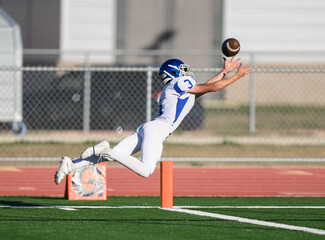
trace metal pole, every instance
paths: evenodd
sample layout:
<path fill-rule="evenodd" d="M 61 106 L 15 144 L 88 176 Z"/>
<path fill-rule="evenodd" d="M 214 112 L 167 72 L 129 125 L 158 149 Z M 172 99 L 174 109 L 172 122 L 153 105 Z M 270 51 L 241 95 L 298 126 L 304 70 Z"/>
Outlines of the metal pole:
<path fill-rule="evenodd" d="M 152 70 L 149 66 L 148 68 L 147 75 L 147 89 L 146 96 L 147 94 L 146 101 L 146 120 L 147 122 L 151 121 L 151 110 L 152 106 L 151 102 L 152 98 Z"/>
<path fill-rule="evenodd" d="M 254 71 L 252 71 L 250 75 L 250 96 L 249 115 L 249 132 L 252 134 L 254 134 L 256 130 L 256 101 L 255 97 L 256 89 L 256 82 L 255 71 Z M 255 56 L 253 52 L 250 56 L 251 56 L 251 61 L 250 61 L 253 67 L 253 70 L 254 70 L 255 66 Z"/>
<path fill-rule="evenodd" d="M 83 116 L 83 131 L 88 132 L 90 129 L 90 112 L 91 104 L 90 106 L 91 96 L 91 70 L 86 70 L 84 74 L 84 97 Z M 89 56 L 89 52 L 86 56 L 86 65 L 87 69 L 91 66 Z"/>

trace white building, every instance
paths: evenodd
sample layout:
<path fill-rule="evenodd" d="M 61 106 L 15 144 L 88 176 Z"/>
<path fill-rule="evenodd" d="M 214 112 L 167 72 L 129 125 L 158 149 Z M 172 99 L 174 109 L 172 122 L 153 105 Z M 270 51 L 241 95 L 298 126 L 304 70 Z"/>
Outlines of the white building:
<path fill-rule="evenodd" d="M 267 52 L 272 53 L 268 55 L 263 53 L 263 60 L 275 58 L 272 54 L 277 53 L 276 60 L 279 61 L 279 54 L 286 52 L 284 56 L 289 57 L 288 51 L 294 53 L 303 51 L 307 54 L 312 51 L 310 58 L 314 57 L 315 52 L 325 51 L 325 2 L 321 0 L 230 0 L 205 0 L 199 1 L 189 0 L 48 0 L 0 0 L 0 4 L 21 26 L 25 49 L 58 49 L 62 51 L 90 51 L 102 53 L 108 53 L 116 49 L 126 49 L 133 50 L 150 49 L 159 50 L 164 49 L 218 51 L 223 40 L 229 37 L 235 37 L 241 41 L 241 52 Z M 153 64 L 153 58 L 141 59 L 130 57 L 124 57 L 121 61 L 111 55 L 96 54 L 92 57 L 91 62 L 115 63 L 115 61 L 131 63 Z M 189 62 L 194 66 L 214 66 L 218 63 L 205 56 L 206 59 L 184 55 L 185 60 Z M 68 55 L 64 54 L 60 56 L 62 61 L 78 61 L 85 57 Z M 300 57 L 293 54 L 288 60 L 294 59 L 299 61 Z"/>
<path fill-rule="evenodd" d="M 0 71 L 0 122 L 9 122 L 14 123 L 15 129 L 17 128 L 24 127 L 25 132 L 25 125 L 22 126 L 20 122 L 23 120 L 22 105 L 22 73 L 18 71 Z M 0 67 L 22 67 L 22 46 L 20 29 L 17 23 L 4 11 L 0 7 Z M 20 134 L 22 129 L 21 129 L 14 133 Z"/>

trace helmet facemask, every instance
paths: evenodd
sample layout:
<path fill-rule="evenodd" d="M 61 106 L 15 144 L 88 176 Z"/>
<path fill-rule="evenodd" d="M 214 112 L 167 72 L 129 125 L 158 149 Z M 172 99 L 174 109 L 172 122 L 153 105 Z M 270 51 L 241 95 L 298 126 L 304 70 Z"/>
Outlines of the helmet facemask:
<path fill-rule="evenodd" d="M 181 64 L 179 68 L 180 68 L 180 74 L 183 73 L 182 77 L 183 76 L 188 76 L 195 77 L 195 74 L 192 72 L 190 72 L 190 66 L 186 64 Z"/>

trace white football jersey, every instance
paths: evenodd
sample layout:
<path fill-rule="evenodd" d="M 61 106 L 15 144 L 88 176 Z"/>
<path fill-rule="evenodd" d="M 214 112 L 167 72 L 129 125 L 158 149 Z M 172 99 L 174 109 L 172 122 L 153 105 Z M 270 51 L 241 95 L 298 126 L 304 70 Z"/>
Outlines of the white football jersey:
<path fill-rule="evenodd" d="M 196 81 L 193 77 L 189 76 L 183 76 L 174 79 L 169 82 L 164 88 L 160 96 L 158 112 L 157 116 L 154 120 L 163 120 L 168 122 L 172 127 L 172 132 L 178 127 L 185 117 L 190 111 L 194 105 L 195 101 L 195 94 L 186 92 L 191 89 L 196 85 Z"/>

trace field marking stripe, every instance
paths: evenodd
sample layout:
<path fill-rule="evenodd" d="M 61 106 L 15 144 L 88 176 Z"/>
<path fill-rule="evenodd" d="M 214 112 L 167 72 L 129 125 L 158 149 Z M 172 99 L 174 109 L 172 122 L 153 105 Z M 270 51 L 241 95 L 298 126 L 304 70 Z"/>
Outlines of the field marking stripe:
<path fill-rule="evenodd" d="M 210 209 L 217 208 L 215 209 L 221 208 L 246 209 L 325 209 L 325 206 L 174 206 L 174 208 L 212 208 Z"/>
<path fill-rule="evenodd" d="M 220 208 L 221 209 L 225 208 L 234 209 L 325 209 L 325 206 L 174 206 L 175 209 L 180 209 L 197 208 L 216 209 Z M 142 209 L 151 208 L 161 208 L 158 206 L 20 206 L 2 205 L 4 206 L 0 206 L 0 208 L 36 208 L 40 209 L 49 208 L 61 208 L 82 209 L 123 209 L 132 208 L 139 209 L 144 208 Z"/>
<path fill-rule="evenodd" d="M 15 208 L 20 209 L 24 208 L 43 209 L 70 209 L 68 210 L 75 209 L 132 209 L 137 208 L 135 209 L 148 208 L 161 208 L 157 206 L 14 206 L 6 205 L 4 206 L 0 206 L 0 208 L 10 208 L 14 209 Z"/>
<path fill-rule="evenodd" d="M 76 208 L 66 207 L 62 207 L 57 209 L 68 211 L 73 211 L 78 210 Z"/>
<path fill-rule="evenodd" d="M 175 208 L 170 208 L 168 209 L 166 208 L 162 210 L 164 210 L 184 213 L 201 216 L 210 217 L 227 220 L 236 221 L 244 223 L 248 223 L 256 225 L 266 226 L 270 227 L 281 228 L 289 230 L 303 231 L 305 232 L 317 234 L 321 235 L 325 235 L 325 230 L 297 226 L 264 221 L 239 217 L 212 213 L 205 212 L 194 210 Z"/>

